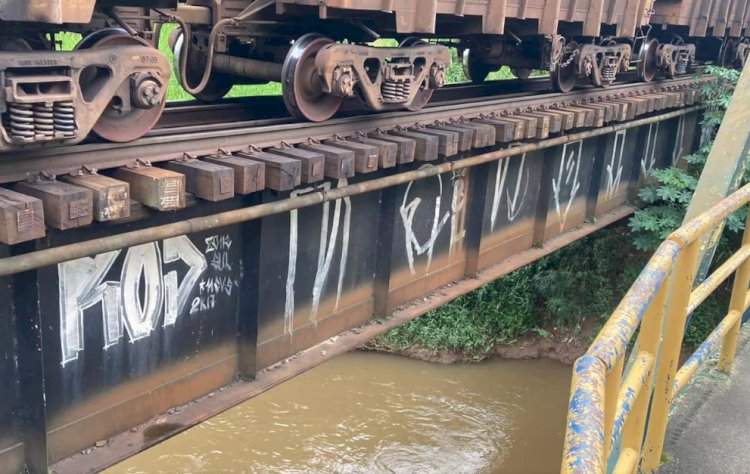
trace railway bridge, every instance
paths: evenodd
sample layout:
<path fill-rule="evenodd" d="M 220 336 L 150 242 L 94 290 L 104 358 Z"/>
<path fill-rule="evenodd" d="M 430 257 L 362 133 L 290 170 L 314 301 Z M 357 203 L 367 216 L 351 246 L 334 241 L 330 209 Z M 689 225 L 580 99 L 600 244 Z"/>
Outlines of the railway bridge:
<path fill-rule="evenodd" d="M 461 85 L 440 90 L 435 104 L 415 113 L 354 114 L 320 124 L 292 123 L 282 118 L 263 122 L 252 117 L 215 127 L 190 125 L 185 116 L 224 112 L 189 104 L 166 110 L 163 127 L 129 144 L 86 143 L 66 148 L 19 152 L 0 158 L 0 249 L 0 414 L 0 472 L 86 472 L 110 465 L 401 323 L 630 214 L 636 188 L 652 169 L 673 165 L 699 145 L 700 86 L 711 78 L 698 76 L 644 84 L 617 84 L 607 89 L 581 89 L 568 94 L 535 92 L 535 82 L 480 85 L 482 98 L 461 99 Z M 160 435 L 147 439 L 130 429 L 143 422 L 161 426 Z M 517 94 L 495 96 L 487 89 L 507 87 L 519 87 Z M 42 180 L 19 181 L 42 170 Z M 243 114 L 243 103 L 228 103 Z"/>

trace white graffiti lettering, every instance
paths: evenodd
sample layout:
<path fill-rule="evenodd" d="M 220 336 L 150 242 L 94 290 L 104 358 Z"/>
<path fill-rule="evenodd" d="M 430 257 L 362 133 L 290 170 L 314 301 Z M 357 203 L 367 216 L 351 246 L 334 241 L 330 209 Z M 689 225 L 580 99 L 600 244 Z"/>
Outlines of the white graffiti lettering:
<path fill-rule="evenodd" d="M 644 155 L 641 159 L 640 166 L 641 164 L 641 173 L 643 177 L 647 176 L 651 171 L 655 165 L 656 161 L 655 153 L 659 130 L 660 121 L 652 124 L 649 124 L 646 141 Z"/>
<path fill-rule="evenodd" d="M 560 231 L 564 231 L 569 212 L 580 188 L 579 175 L 582 153 L 582 141 L 577 141 L 564 144 L 562 151 L 558 177 L 553 179 L 552 186 L 556 212 L 558 217 Z M 569 194 L 564 208 L 562 207 L 563 193 L 564 190 L 568 190 Z"/>
<path fill-rule="evenodd" d="M 59 304 L 61 331 L 62 366 L 77 359 L 79 352 L 84 351 L 84 317 L 87 310 L 98 305 L 102 308 L 104 349 L 117 345 L 124 335 L 123 327 L 131 343 L 149 336 L 155 329 L 163 312 L 163 327 L 173 326 L 181 314 L 189 308 L 189 314 L 215 308 L 218 295 L 230 296 L 239 282 L 227 273 L 233 269 L 227 251 L 232 245 L 231 237 L 225 235 L 206 238 L 205 254 L 212 253 L 212 277 L 199 280 L 209 267 L 206 256 L 198 250 L 187 236 L 165 239 L 161 247 L 156 243 L 144 244 L 121 251 L 115 251 L 58 264 Z M 116 260 L 124 251 L 124 257 L 118 280 L 106 280 Z M 189 268 L 180 281 L 177 270 L 165 271 L 164 266 L 181 261 Z M 191 301 L 189 296 L 197 284 L 201 294 Z"/>
<path fill-rule="evenodd" d="M 438 174 L 437 178 L 439 185 L 439 193 L 435 198 L 434 209 L 434 213 L 430 235 L 426 242 L 420 243 L 414 232 L 413 224 L 415 215 L 418 208 L 422 201 L 421 197 L 415 197 L 410 201 L 410 192 L 412 188 L 413 182 L 410 182 L 407 186 L 399 211 L 405 231 L 405 242 L 407 259 L 409 264 L 411 274 L 415 276 L 416 272 L 414 265 L 415 255 L 420 256 L 427 253 L 427 261 L 426 268 L 429 269 L 433 254 L 434 245 L 441 231 L 450 218 L 451 214 L 450 210 L 446 211 L 441 217 L 440 213 L 441 209 L 441 200 L 443 192 L 442 176 Z"/>
<path fill-rule="evenodd" d="M 612 199 L 620 187 L 623 169 L 622 161 L 626 137 L 627 130 L 623 130 L 616 132 L 613 147 L 609 162 L 606 167 L 607 172 L 606 195 L 607 199 Z"/>
<path fill-rule="evenodd" d="M 675 165 L 684 152 L 685 116 L 681 115 L 678 119 L 677 131 L 676 132 L 675 142 L 672 155 L 672 165 Z"/>
<path fill-rule="evenodd" d="M 490 230 L 494 231 L 496 224 L 501 201 L 505 193 L 507 205 L 507 217 L 510 222 L 513 222 L 521 212 L 528 189 L 529 181 L 529 174 L 525 167 L 526 153 L 523 153 L 520 158 L 520 163 L 512 198 L 510 195 L 510 190 L 505 190 L 505 183 L 508 176 L 511 158 L 507 158 L 498 163 L 495 178 L 495 182 L 491 213 L 490 218 Z M 523 181 L 523 193 L 521 191 Z"/>
<path fill-rule="evenodd" d="M 334 201 L 333 222 L 329 224 L 330 216 L 330 201 L 322 205 L 320 240 L 315 278 L 313 285 L 310 319 L 316 321 L 322 294 L 329 276 L 339 237 L 341 231 L 341 256 L 338 267 L 338 277 L 335 308 L 338 308 L 342 291 L 348 254 L 351 222 L 351 201 L 348 197 Z M 297 266 L 299 232 L 298 227 L 298 211 L 293 209 L 290 213 L 290 232 L 288 265 L 285 291 L 284 334 L 290 334 L 293 330 L 295 306 L 295 285 Z M 320 186 L 296 190 L 291 193 L 292 197 L 311 193 L 317 191 L 326 191 L 331 189 L 331 183 L 325 183 Z M 337 188 L 349 184 L 345 177 L 337 182 Z"/>
<path fill-rule="evenodd" d="M 189 266 L 189 270 L 179 285 L 177 272 L 173 270 L 164 275 L 165 298 L 166 302 L 165 306 L 164 327 L 174 325 L 180 313 L 185 310 L 191 290 L 207 267 L 205 258 L 187 237 L 164 240 L 164 263 L 168 264 L 182 260 Z"/>
<path fill-rule="evenodd" d="M 453 255 L 454 249 L 460 248 L 459 247 L 465 236 L 465 227 L 464 223 L 465 215 L 464 211 L 466 202 L 465 183 L 465 170 L 454 171 L 452 178 L 453 188 L 451 207 L 451 237 L 449 249 L 449 255 Z"/>

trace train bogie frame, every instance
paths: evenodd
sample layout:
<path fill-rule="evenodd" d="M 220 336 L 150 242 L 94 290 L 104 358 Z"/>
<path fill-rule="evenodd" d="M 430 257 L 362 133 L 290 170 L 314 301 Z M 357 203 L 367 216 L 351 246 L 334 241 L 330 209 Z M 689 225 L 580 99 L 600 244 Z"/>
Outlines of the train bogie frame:
<path fill-rule="evenodd" d="M 163 109 L 169 72 L 158 48 L 160 27 L 166 23 L 178 23 L 168 40 L 176 58 L 172 67 L 184 89 L 203 102 L 219 100 L 236 84 L 281 82 L 284 101 L 292 116 L 320 122 L 332 117 L 346 97 L 357 96 L 371 110 L 419 109 L 428 102 L 434 90 L 443 86 L 449 61 L 448 46 L 457 48 L 467 76 L 474 82 L 482 82 L 490 72 L 507 65 L 519 79 L 526 79 L 534 69 L 548 70 L 555 90 L 568 93 L 583 77 L 603 88 L 613 83 L 620 73 L 635 67 L 642 82 L 686 73 L 696 60 L 713 60 L 729 66 L 741 66 L 750 50 L 743 36 L 750 17 L 746 0 L 492 0 L 190 0 L 186 2 L 167 0 L 48 1 L 44 10 L 35 0 L 9 0 L 0 7 L 4 51 L 0 51 L 0 76 L 5 92 L 15 82 L 49 81 L 42 76 L 69 76 L 70 94 L 66 101 L 74 105 L 74 128 L 55 129 L 54 112 L 48 117 L 60 97 L 39 97 L 35 111 L 10 91 L 0 96 L 3 123 L 0 150 L 57 143 L 77 143 L 92 131 L 107 140 L 124 141 L 140 137 L 151 128 Z M 76 31 L 84 35 L 74 66 L 57 67 L 70 59 L 52 47 L 55 32 Z M 83 96 L 82 70 L 98 71 L 108 84 L 93 107 Z M 114 74 L 100 58 L 108 56 L 129 64 L 131 73 Z M 384 48 L 371 45 L 379 37 L 398 38 L 399 46 Z M 35 59 L 34 67 L 23 71 L 13 59 L 24 56 Z M 141 47 L 140 54 L 126 55 L 128 47 Z"/>

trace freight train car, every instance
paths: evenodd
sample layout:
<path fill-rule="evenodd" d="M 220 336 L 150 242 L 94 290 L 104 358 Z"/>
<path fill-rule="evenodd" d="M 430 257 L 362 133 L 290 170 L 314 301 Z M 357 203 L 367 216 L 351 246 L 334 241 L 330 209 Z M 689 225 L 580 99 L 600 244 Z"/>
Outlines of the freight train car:
<path fill-rule="evenodd" d="M 108 141 L 131 141 L 151 129 L 163 111 L 171 65 L 156 48 L 162 23 L 178 23 L 169 40 L 175 55 L 173 68 L 185 90 L 203 101 L 218 101 L 235 84 L 281 81 L 284 101 L 292 116 L 321 122 L 335 115 L 345 97 L 356 96 L 371 110 L 420 109 L 445 82 L 445 73 L 450 61 L 449 47 L 458 48 L 468 77 L 479 83 L 491 72 L 506 64 L 522 79 L 533 69 L 548 69 L 554 89 L 567 93 L 584 77 L 597 86 L 611 85 L 620 73 L 634 66 L 641 81 L 650 81 L 660 74 L 668 78 L 687 72 L 697 56 L 703 60 L 721 54 L 726 65 L 744 57 L 746 41 L 742 39 L 748 17 L 747 0 L 658 0 L 654 6 L 650 0 L 190 0 L 185 3 L 174 0 L 93 0 L 70 2 L 63 0 L 6 0 L 0 4 L 0 112 L 2 119 L 0 150 L 32 146 L 52 146 L 83 141 L 91 131 Z M 55 33 L 66 31 L 80 32 L 84 37 L 72 53 L 55 50 Z M 400 39 L 398 47 L 373 47 L 372 41 L 383 36 Z M 659 27 L 651 28 L 652 13 Z"/>

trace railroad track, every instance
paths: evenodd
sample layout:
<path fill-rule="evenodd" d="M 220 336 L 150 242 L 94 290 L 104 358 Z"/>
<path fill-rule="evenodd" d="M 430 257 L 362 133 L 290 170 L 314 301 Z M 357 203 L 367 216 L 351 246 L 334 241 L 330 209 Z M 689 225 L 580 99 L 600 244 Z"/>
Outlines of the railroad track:
<path fill-rule="evenodd" d="M 217 201 L 266 189 L 282 192 L 327 179 L 351 178 L 402 165 L 429 163 L 469 154 L 474 150 L 506 146 L 515 142 L 539 140 L 574 129 L 595 128 L 609 123 L 626 121 L 658 111 L 692 105 L 698 98 L 699 85 L 713 79 L 708 76 L 692 76 L 668 81 L 618 84 L 606 89 L 587 88 L 564 94 L 538 91 L 547 78 L 525 82 L 500 81 L 475 88 L 466 85 L 446 88 L 431 106 L 420 111 L 345 116 L 322 123 L 297 123 L 284 116 L 242 120 L 242 113 L 268 112 L 279 98 L 265 97 L 240 100 L 209 106 L 186 104 L 170 107 L 163 122 L 151 135 L 129 143 L 90 143 L 73 146 L 9 153 L 0 156 L 0 183 L 13 183 L 15 204 L 0 200 L 0 206 L 18 213 L 16 228 L 0 227 L 0 242 L 11 244 L 44 236 L 44 226 L 61 229 L 130 217 L 131 198 L 156 211 L 182 209 L 188 202 Z M 503 96 L 476 97 L 494 91 Z M 524 89 L 512 94 L 512 87 Z"/>
<path fill-rule="evenodd" d="M 294 119 L 289 116 L 281 96 L 260 96 L 225 99 L 219 102 L 207 104 L 192 100 L 168 103 L 160 121 L 146 136 L 159 136 L 179 132 L 181 128 L 195 126 L 197 122 L 203 127 L 207 126 L 214 130 L 225 128 L 238 128 L 254 124 L 261 120 L 269 124 L 294 122 Z M 430 108 L 448 104 L 458 104 L 482 99 L 518 97 L 529 94 L 550 93 L 550 80 L 548 76 L 540 76 L 524 80 L 510 79 L 487 81 L 478 84 L 468 83 L 451 84 L 435 91 L 431 100 L 425 107 Z M 373 115 L 358 99 L 349 99 L 344 102 L 338 115 L 342 117 L 357 115 Z M 635 71 L 621 74 L 621 79 L 612 85 L 618 86 L 637 81 Z M 594 86 L 583 84 L 579 88 L 593 90 Z"/>
<path fill-rule="evenodd" d="M 204 103 L 193 100 L 168 103 L 160 120 L 151 132 L 145 136 L 164 135 L 182 127 L 194 126 L 198 122 L 203 125 L 208 125 L 214 128 L 240 127 L 249 122 L 264 120 L 282 123 L 295 121 L 289 115 L 281 95 L 275 96 L 257 96 L 225 99 L 215 103 Z M 510 94 L 537 93 L 546 91 L 550 88 L 548 77 L 544 76 L 521 81 L 516 79 L 508 79 L 482 82 L 478 84 L 466 83 L 451 84 L 435 91 L 430 103 L 425 106 L 430 108 L 444 104 Z M 357 99 L 348 99 L 343 103 L 339 116 L 372 115 Z"/>

